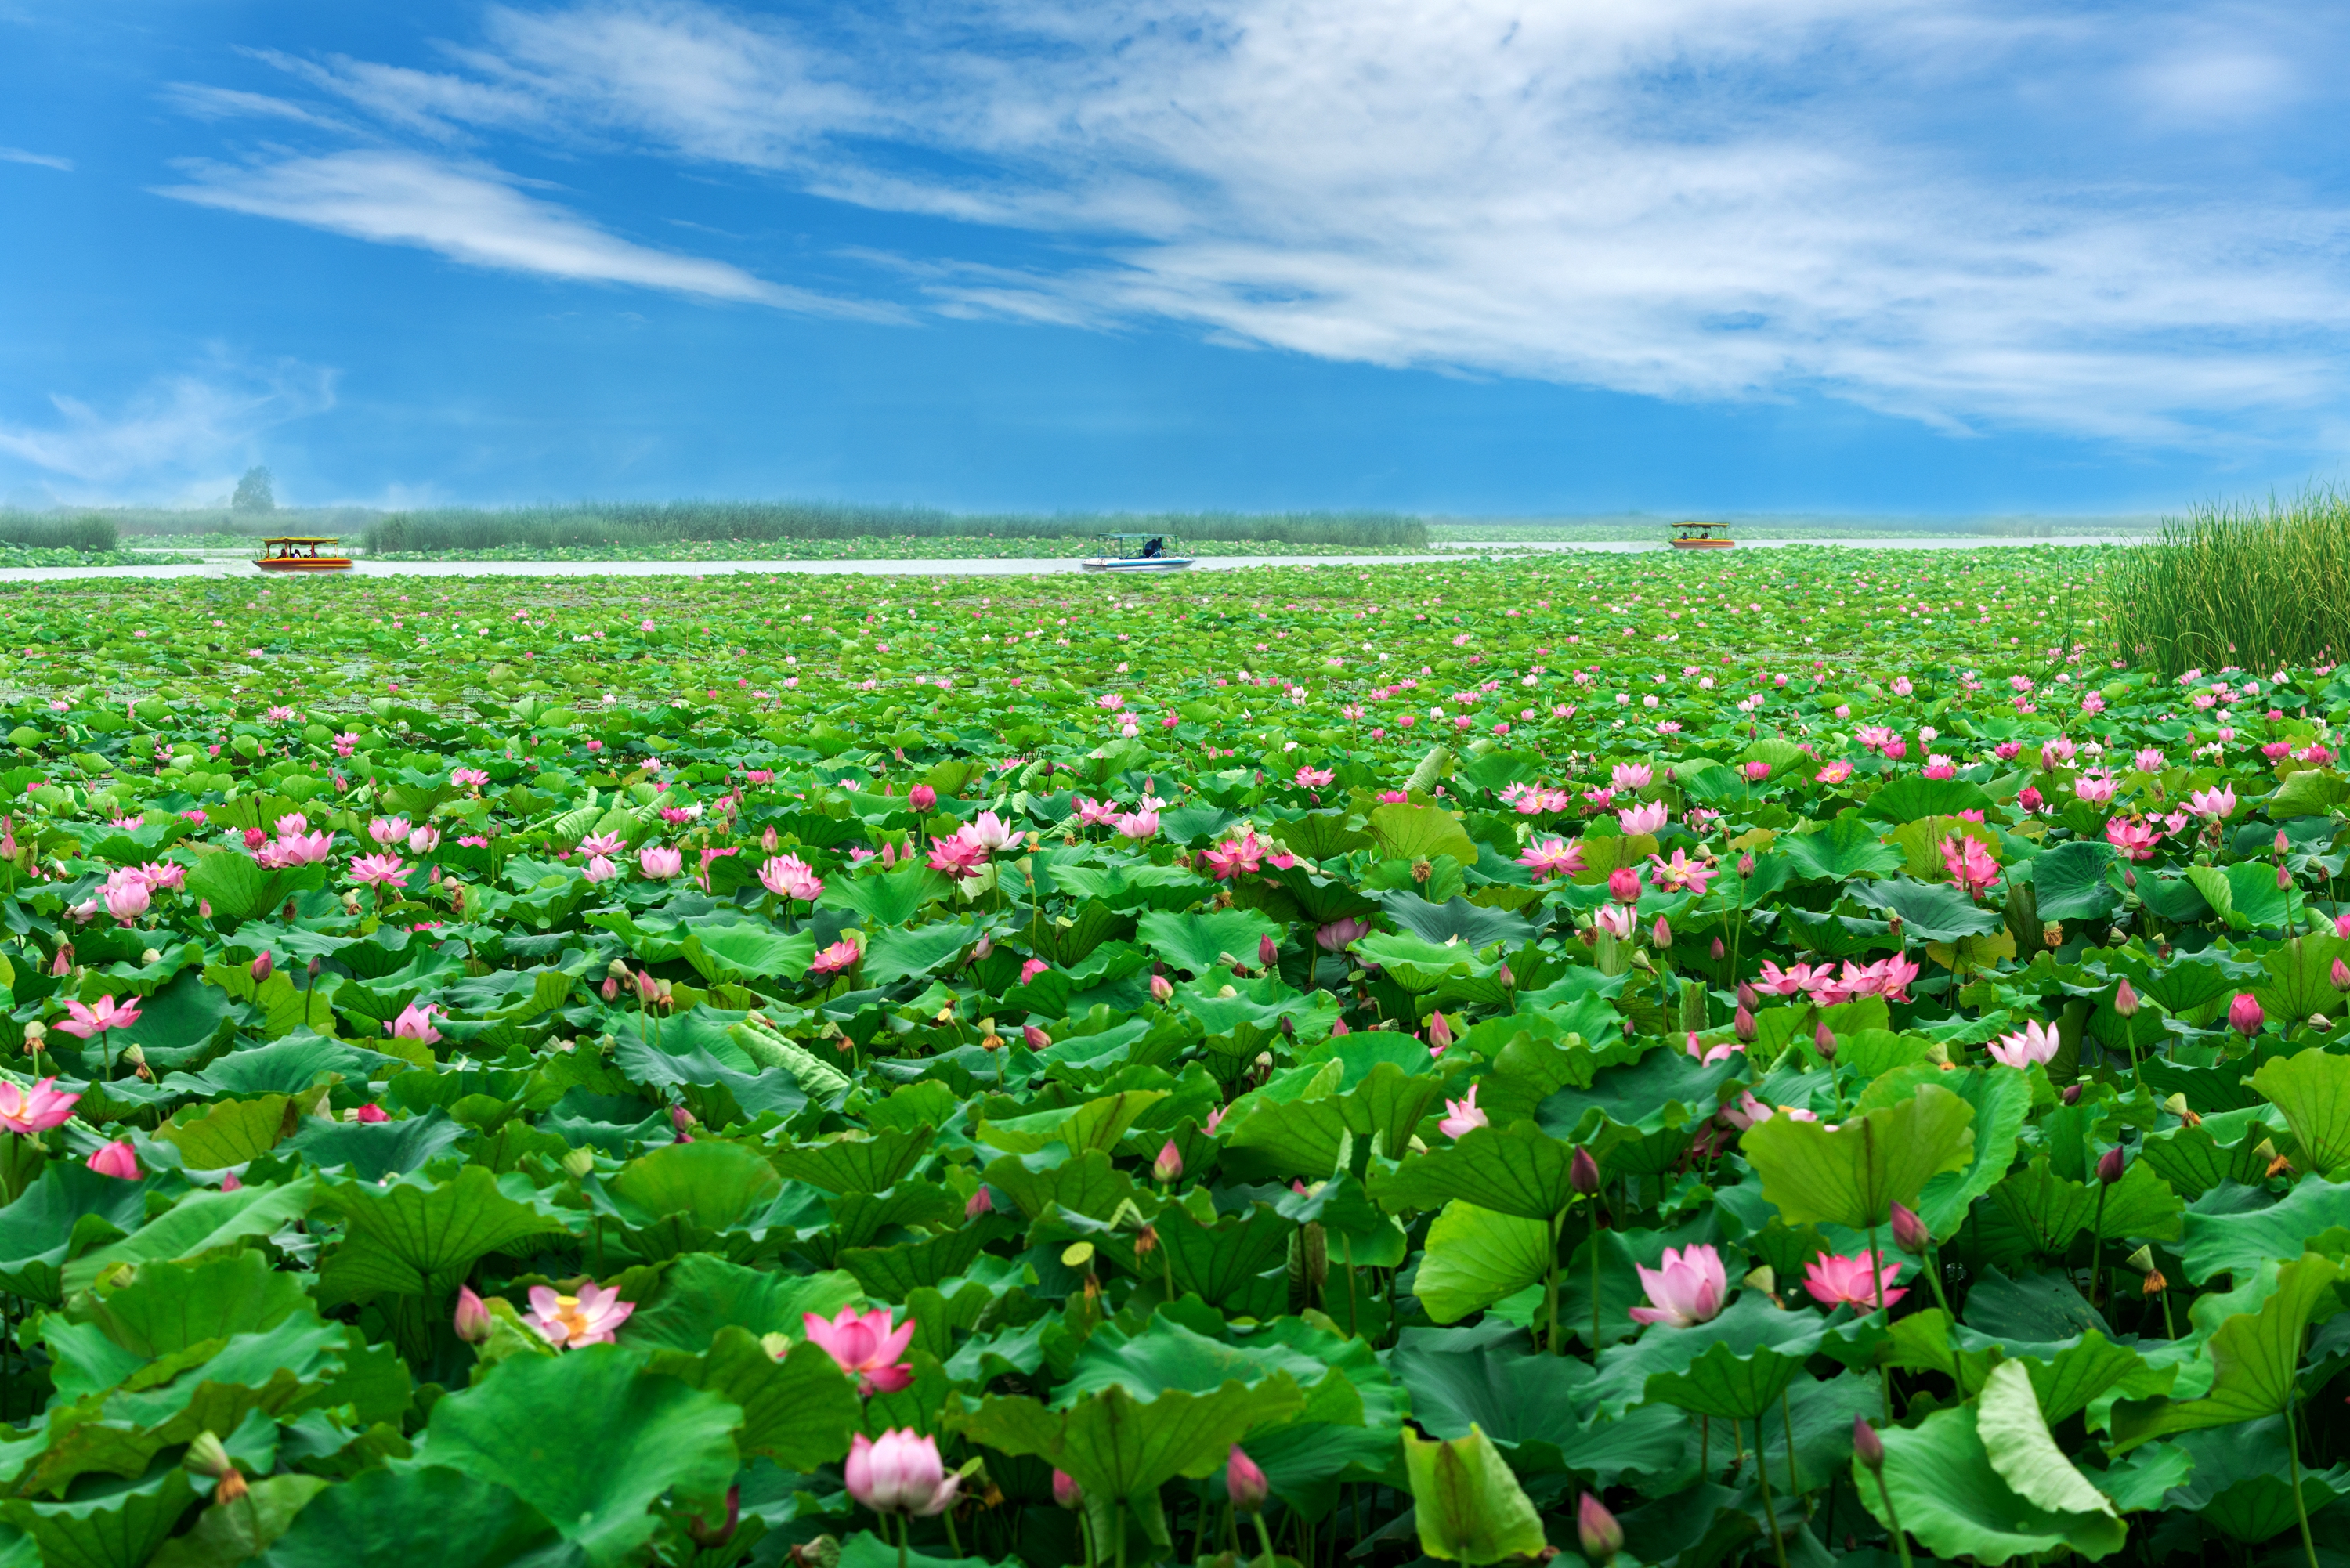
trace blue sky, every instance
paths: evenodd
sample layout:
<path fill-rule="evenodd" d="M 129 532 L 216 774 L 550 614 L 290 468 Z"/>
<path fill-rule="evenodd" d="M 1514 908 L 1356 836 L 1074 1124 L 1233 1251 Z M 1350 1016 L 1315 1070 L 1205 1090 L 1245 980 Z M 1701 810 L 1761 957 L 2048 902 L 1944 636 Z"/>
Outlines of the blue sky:
<path fill-rule="evenodd" d="M 2347 476 L 2350 322 L 2350 12 L 2331 5 L 2012 5 L 1935 0 L 1031 0 L 727 6 L 680 0 L 520 5 L 0 0 L 0 500 L 208 502 L 264 461 L 290 501 L 392 504 L 629 496 L 793 496 L 991 508 L 1392 507 L 1452 513 L 2136 511 Z"/>

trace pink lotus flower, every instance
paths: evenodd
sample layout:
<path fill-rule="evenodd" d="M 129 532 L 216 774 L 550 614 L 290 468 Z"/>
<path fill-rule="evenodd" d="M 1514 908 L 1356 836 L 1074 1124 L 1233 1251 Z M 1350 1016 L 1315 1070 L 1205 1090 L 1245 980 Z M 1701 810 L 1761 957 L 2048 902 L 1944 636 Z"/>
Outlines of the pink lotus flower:
<path fill-rule="evenodd" d="M 958 879 L 976 877 L 988 859 L 988 848 L 974 836 L 970 826 L 966 826 L 950 836 L 933 838 L 928 865 Z"/>
<path fill-rule="evenodd" d="M 138 872 L 153 890 L 183 891 L 186 867 L 176 863 L 160 862 L 142 865 Z"/>
<path fill-rule="evenodd" d="M 393 1021 L 386 1022 L 383 1026 L 386 1034 L 394 1038 L 413 1039 L 429 1045 L 440 1043 L 443 1036 L 432 1026 L 432 1017 L 439 1005 L 435 1003 L 426 1003 L 421 1008 L 411 1002 Z"/>
<path fill-rule="evenodd" d="M 1261 858 L 1267 847 L 1254 834 L 1252 828 L 1215 847 L 1203 852 L 1209 869 L 1218 879 L 1229 879 L 1243 874 L 1253 874 L 1261 869 Z"/>
<path fill-rule="evenodd" d="M 1295 773 L 1295 783 L 1300 788 L 1317 789 L 1327 786 L 1335 782 L 1335 771 L 1330 769 L 1302 765 Z"/>
<path fill-rule="evenodd" d="M 617 1287 L 604 1287 L 584 1283 L 577 1296 L 561 1294 L 546 1284 L 532 1287 L 528 1295 L 531 1310 L 524 1321 L 557 1350 L 614 1342 L 616 1332 L 635 1311 L 635 1303 L 620 1300 Z"/>
<path fill-rule="evenodd" d="M 1650 1305 L 1629 1308 L 1631 1318 L 1642 1324 L 1664 1323 L 1675 1327 L 1695 1326 L 1714 1318 L 1723 1307 L 1727 1287 L 1726 1275 L 1718 1251 L 1711 1244 L 1694 1244 L 1683 1249 L 1666 1248 L 1659 1270 L 1635 1265 Z"/>
<path fill-rule="evenodd" d="M 1908 1293 L 1892 1287 L 1901 1270 L 1898 1262 L 1883 1263 L 1881 1253 L 1865 1251 L 1856 1257 L 1820 1253 L 1805 1268 L 1805 1287 L 1815 1299 L 1825 1306 L 1848 1305 L 1867 1313 L 1877 1309 L 1878 1289 L 1882 1287 L 1882 1304 L 1889 1309 Z"/>
<path fill-rule="evenodd" d="M 1118 808 L 1114 801 L 1078 796 L 1075 802 L 1080 826 L 1108 826 L 1118 816 Z"/>
<path fill-rule="evenodd" d="M 1531 845 L 1518 858 L 1518 864 L 1528 868 L 1536 882 L 1557 876 L 1570 876 L 1582 870 L 1584 863 L 1580 844 L 1553 837 Z"/>
<path fill-rule="evenodd" d="M 1409 804 L 1409 795 L 1406 791 L 1381 791 L 1377 797 L 1381 805 L 1395 805 Z M 1408 718 L 1406 723 L 1410 722 Z"/>
<path fill-rule="evenodd" d="M 2225 820 L 2233 815 L 2237 805 L 2236 795 L 2230 786 L 2223 784 L 2210 790 L 2192 793 L 2188 803 L 2188 808 L 2190 813 L 2214 822 Z"/>
<path fill-rule="evenodd" d="M 385 854 L 357 857 L 353 859 L 349 870 L 350 878 L 363 886 L 403 888 L 409 873 L 396 856 Z"/>
<path fill-rule="evenodd" d="M 593 884 L 598 884 L 614 879 L 619 874 L 619 869 L 615 861 L 603 855 L 594 855 L 589 857 L 583 867 L 583 872 L 587 880 Z"/>
<path fill-rule="evenodd" d="M 804 1327 L 808 1338 L 827 1351 L 844 1372 L 858 1378 L 860 1394 L 893 1393 L 910 1386 L 911 1371 L 899 1361 L 916 1329 L 912 1318 L 892 1328 L 890 1310 L 879 1307 L 860 1314 L 852 1307 L 843 1307 L 829 1322 L 814 1313 L 804 1314 Z"/>
<path fill-rule="evenodd" d="M 1656 855 L 1649 857 L 1653 869 L 1648 880 L 1660 891 L 1678 892 L 1685 888 L 1700 895 L 1706 892 L 1710 881 L 1717 873 L 1714 867 L 1703 861 L 1690 861 L 1682 849 L 1675 848 L 1669 863 Z"/>
<path fill-rule="evenodd" d="M 855 941 L 844 939 L 829 945 L 816 954 L 810 964 L 808 971 L 811 975 L 822 976 L 846 971 L 854 966 L 861 957 L 861 952 Z"/>
<path fill-rule="evenodd" d="M 1486 1113 L 1476 1105 L 1478 1085 L 1471 1084 L 1466 1096 L 1459 1101 L 1446 1099 L 1448 1115 L 1440 1120 L 1439 1128 L 1447 1137 L 1458 1139 L 1470 1131 L 1489 1125 Z"/>
<path fill-rule="evenodd" d="M 1315 930 L 1315 942 L 1325 951 L 1337 953 L 1369 933 L 1372 929 L 1369 920 L 1357 917 L 1347 917 L 1325 923 Z"/>
<path fill-rule="evenodd" d="M 2106 836 L 2112 846 L 2129 860 L 2142 862 L 2152 858 L 2160 835 L 2145 820 L 2136 817 L 2116 817 L 2106 822 Z"/>
<path fill-rule="evenodd" d="M 136 1023 L 140 1015 L 140 1007 L 135 998 L 128 998 L 119 1006 L 111 995 L 104 995 L 94 1005 L 87 1006 L 78 1001 L 68 1000 L 64 1003 L 70 1017 L 56 1025 L 58 1030 L 86 1041 L 108 1030 L 126 1028 Z"/>
<path fill-rule="evenodd" d="M 288 868 L 328 860 L 332 853 L 333 835 L 320 831 L 303 834 L 281 835 L 275 843 L 267 846 L 266 853 L 273 853 L 276 866 Z M 265 865 L 270 864 L 270 860 L 263 859 Z"/>
<path fill-rule="evenodd" d="M 2109 773 L 2101 771 L 2082 774 L 2074 781 L 2073 789 L 2077 798 L 2089 805 L 2102 806 L 2111 802 L 2116 791 L 2116 782 Z"/>
<path fill-rule="evenodd" d="M 2035 1020 L 2027 1022 L 2022 1030 L 1988 1044 L 1986 1049 L 1992 1057 L 2002 1064 L 2021 1070 L 2054 1059 L 2061 1043 L 2055 1028 Z"/>
<path fill-rule="evenodd" d="M 1745 778 L 1751 784 L 1758 784 L 1767 779 L 1773 771 L 1770 763 L 1758 760 L 1746 763 L 1742 770 Z M 1887 751 L 1887 755 L 1896 754 L 1895 748 L 1902 744 L 1897 741 Z"/>
<path fill-rule="evenodd" d="M 1981 842 L 1970 836 L 1953 835 L 1941 842 L 1940 849 L 1945 867 L 1952 881 L 1971 897 L 1978 897 L 1996 882 L 2000 875 L 2000 867 Z"/>
<path fill-rule="evenodd" d="M 1607 883 L 1610 898 L 1619 904 L 1630 906 L 1639 898 L 1643 875 L 1638 867 L 1619 865 L 1608 873 Z"/>
<path fill-rule="evenodd" d="M 794 854 L 768 858 L 759 868 L 758 879 L 769 891 L 782 897 L 812 903 L 823 892 L 824 883 L 804 861 Z"/>
<path fill-rule="evenodd" d="M 151 902 L 151 889 L 144 877 L 136 868 L 124 868 L 112 873 L 106 881 L 101 896 L 108 912 L 120 922 L 128 923 L 147 911 Z"/>
<path fill-rule="evenodd" d="M 369 836 L 378 846 L 387 848 L 405 839 L 411 829 L 411 826 L 404 817 L 377 817 L 370 822 L 368 829 Z"/>
<path fill-rule="evenodd" d="M 138 1180 L 143 1172 L 133 1147 L 128 1140 L 119 1140 L 108 1144 L 91 1154 L 85 1162 L 88 1168 L 101 1175 L 127 1180 Z"/>
<path fill-rule="evenodd" d="M 955 1501 L 962 1477 L 946 1473 L 933 1438 L 908 1428 L 885 1430 L 879 1440 L 869 1439 L 861 1432 L 853 1435 L 851 1449 L 843 1466 L 846 1488 L 856 1501 L 878 1512 L 931 1517 L 945 1511 Z"/>
<path fill-rule="evenodd" d="M 1152 837 L 1159 831 L 1159 819 L 1158 812 L 1152 808 L 1133 813 L 1118 815 L 1113 825 L 1118 835 L 1139 844 Z"/>
<path fill-rule="evenodd" d="M 1593 911 L 1594 927 L 1618 940 L 1629 940 L 1633 924 L 1633 912 L 1629 907 L 1618 904 L 1604 904 Z"/>
<path fill-rule="evenodd" d="M 2139 771 L 2156 774 L 2162 772 L 2167 764 L 2165 755 L 2159 749 L 2148 747 L 2137 750 L 2133 755 L 2133 766 Z"/>
<path fill-rule="evenodd" d="M 682 853 L 675 846 L 649 845 L 639 851 L 638 861 L 642 877 L 653 880 L 669 880 L 680 876 L 682 869 Z"/>
<path fill-rule="evenodd" d="M 1932 754 L 1921 771 L 1922 776 L 1929 780 L 1943 781 L 1956 779 L 1958 770 L 1954 761 L 1947 755 Z"/>
<path fill-rule="evenodd" d="M 1622 792 L 1636 792 L 1648 788 L 1653 781 L 1653 772 L 1649 765 L 1642 763 L 1617 763 L 1611 770 L 1610 785 L 1613 790 Z"/>
<path fill-rule="evenodd" d="M 1669 817 L 1669 811 L 1663 802 L 1646 803 L 1618 813 L 1619 826 L 1624 836 L 1628 837 L 1655 833 L 1664 826 Z"/>
<path fill-rule="evenodd" d="M 22 1136 L 33 1136 L 60 1125 L 69 1118 L 79 1095 L 57 1091 L 57 1079 L 53 1076 L 37 1081 L 29 1091 L 15 1083 L 0 1083 L 0 1127 Z"/>
<path fill-rule="evenodd" d="M 2074 759 L 2077 748 L 2069 738 L 2060 735 L 2043 743 L 2042 751 L 2044 765 L 2053 768 L 2069 765 Z"/>
<path fill-rule="evenodd" d="M 626 840 L 618 833 L 604 833 L 583 837 L 577 846 L 577 851 L 591 856 L 612 857 L 623 853 Z"/>
<path fill-rule="evenodd" d="M 1040 975 L 1050 971 L 1051 964 L 1040 959 L 1031 958 L 1023 963 L 1019 975 L 1018 983 L 1024 986 L 1030 984 Z"/>
<path fill-rule="evenodd" d="M 351 1120 L 363 1125 L 380 1124 L 390 1120 L 389 1113 L 379 1104 L 369 1102 L 360 1106 L 353 1112 Z"/>
<path fill-rule="evenodd" d="M 1831 785 L 1843 784 L 1852 776 L 1854 770 L 1850 763 L 1839 760 L 1828 763 L 1815 773 L 1815 782 Z"/>
<path fill-rule="evenodd" d="M 490 776 L 485 771 L 469 767 L 459 767 L 452 771 L 452 783 L 458 787 L 477 791 L 491 782 Z"/>
<path fill-rule="evenodd" d="M 408 836 L 406 843 L 411 852 L 421 856 L 429 854 L 436 850 L 442 838 L 442 831 L 432 824 L 416 826 Z"/>

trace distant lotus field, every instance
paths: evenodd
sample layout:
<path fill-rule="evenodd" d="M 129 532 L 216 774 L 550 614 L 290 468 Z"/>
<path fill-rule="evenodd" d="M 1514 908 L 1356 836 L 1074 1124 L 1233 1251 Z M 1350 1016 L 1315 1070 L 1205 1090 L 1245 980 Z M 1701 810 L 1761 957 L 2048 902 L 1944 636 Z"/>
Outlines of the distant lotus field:
<path fill-rule="evenodd" d="M 1800 549 L 1378 567 L 1261 568 L 1140 584 L 1063 577 L 185 581 L 0 588 L 0 918 L 1 1567 L 542 1568 L 1502 1564 L 2340 1561 L 2350 1537 L 2350 913 L 2337 902 L 2350 670 L 2143 666 L 2112 639 L 2101 549 L 1884 556 Z"/>

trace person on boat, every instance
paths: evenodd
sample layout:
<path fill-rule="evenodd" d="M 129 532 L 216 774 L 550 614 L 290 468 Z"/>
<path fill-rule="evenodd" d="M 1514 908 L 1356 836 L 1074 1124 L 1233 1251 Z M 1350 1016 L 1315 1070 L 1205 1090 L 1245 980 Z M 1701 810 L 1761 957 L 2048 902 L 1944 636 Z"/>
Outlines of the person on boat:
<path fill-rule="evenodd" d="M 1154 536 L 1148 539 L 1141 553 L 1143 559 L 1153 559 L 1163 558 L 1165 555 L 1165 542 L 1162 536 Z"/>

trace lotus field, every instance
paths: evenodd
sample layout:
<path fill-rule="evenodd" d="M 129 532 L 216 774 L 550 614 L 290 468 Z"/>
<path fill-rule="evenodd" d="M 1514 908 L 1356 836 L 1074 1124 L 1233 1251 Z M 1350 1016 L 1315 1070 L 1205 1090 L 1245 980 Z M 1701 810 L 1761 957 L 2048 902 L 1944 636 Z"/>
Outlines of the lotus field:
<path fill-rule="evenodd" d="M 2154 670 L 2109 641 L 2096 550 L 1920 556 L 1792 551 L 1225 573 L 1145 584 L 1056 578 L 88 583 L 0 592 L 9 765 L 1 780 L 0 1261 L 0 1564 L 487 1568 L 494 1564 L 975 1564 L 1683 1563 L 2340 1560 L 2350 1549 L 2350 915 L 2336 902 L 2349 681 L 2326 669 Z"/>

